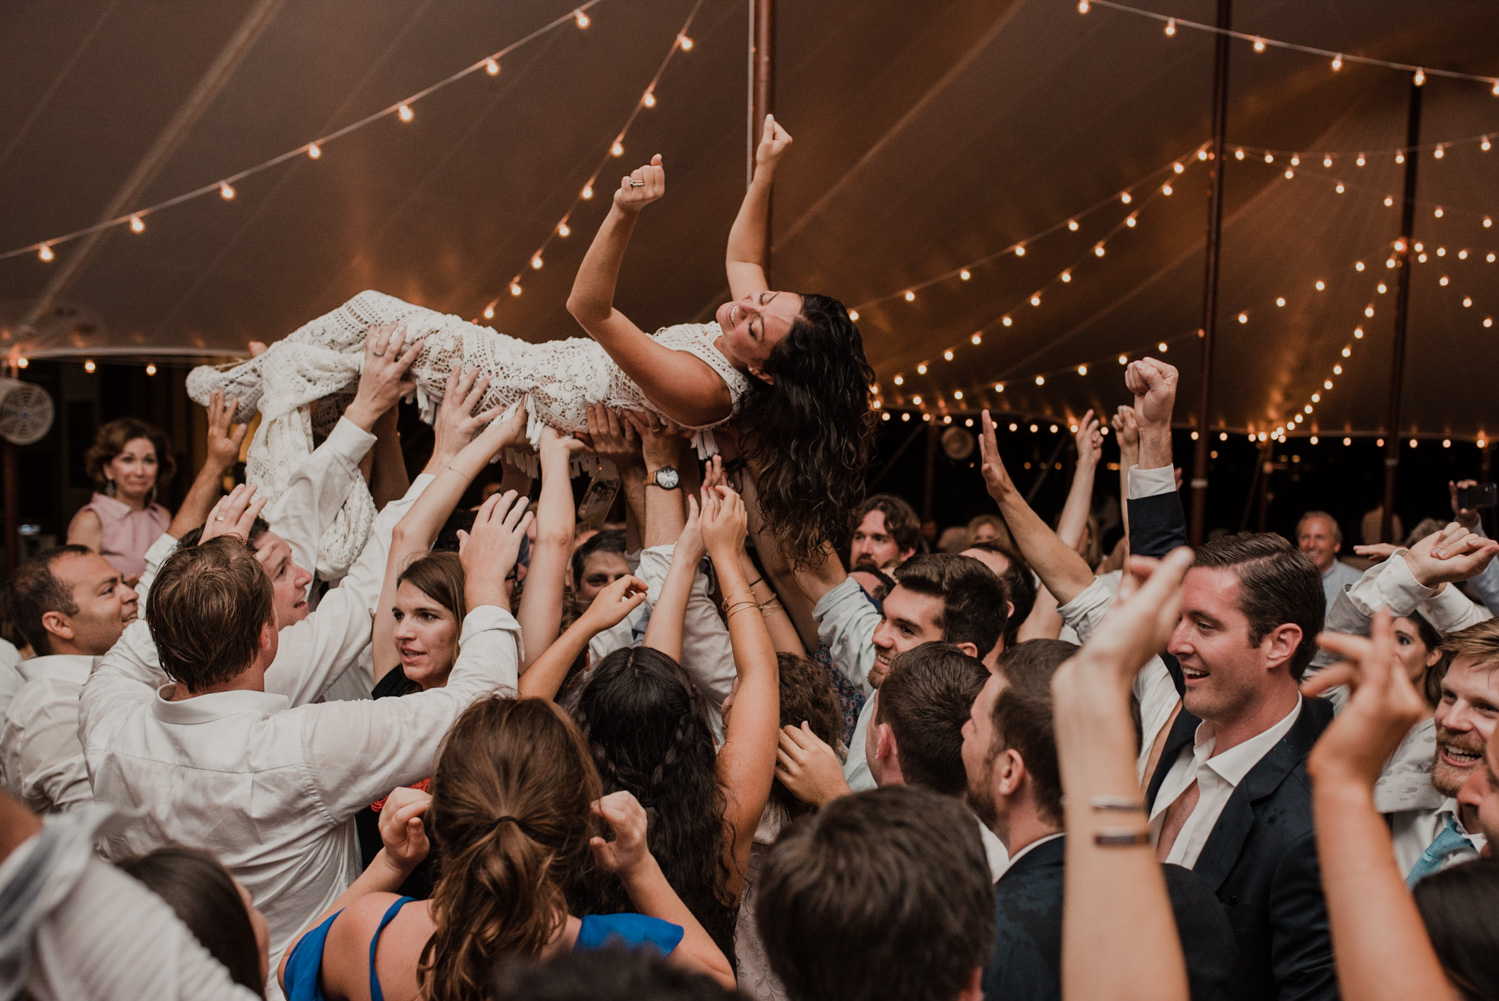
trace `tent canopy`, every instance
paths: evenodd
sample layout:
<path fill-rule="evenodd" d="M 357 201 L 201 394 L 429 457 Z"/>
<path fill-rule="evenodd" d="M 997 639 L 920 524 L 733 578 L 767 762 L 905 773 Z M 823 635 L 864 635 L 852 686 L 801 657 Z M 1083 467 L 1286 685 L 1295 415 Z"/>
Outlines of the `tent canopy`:
<path fill-rule="evenodd" d="M 568 21 L 505 55 L 499 75 L 477 72 L 413 103 L 410 123 L 391 115 L 236 183 L 232 202 L 211 193 L 145 216 L 141 234 L 124 225 L 60 244 L 45 263 L 34 246 L 231 176 L 382 110 L 570 13 L 570 0 L 355 3 L 347 0 L 121 3 L 116 0 L 29 0 L 7 6 L 0 46 L 0 249 L 33 248 L 0 261 L 0 348 L 14 357 L 241 353 L 249 339 L 273 340 L 367 287 L 473 318 L 494 301 L 494 327 L 535 341 L 580 333 L 562 304 L 619 175 L 661 151 L 669 195 L 641 218 L 622 276 L 617 305 L 646 327 L 707 317 L 727 292 L 720 252 L 745 182 L 748 14 L 745 0 L 702 0 L 690 29 L 691 51 L 676 51 L 614 160 L 606 156 L 697 0 L 598 0 L 585 30 Z M 1195 155 L 1209 141 L 1213 36 L 1096 4 L 1083 16 L 1071 0 L 1005 0 L 993 3 L 800 0 L 778 5 L 775 112 L 796 138 L 775 190 L 774 282 L 833 295 L 855 308 L 886 406 L 961 412 L 984 406 L 1061 420 L 1123 399 L 1117 356 L 1159 352 L 1183 370 L 1183 400 L 1196 400 L 1209 166 Z M 1233 42 L 1228 116 L 1226 174 L 1218 353 L 1210 427 L 1267 431 L 1313 404 L 1300 433 L 1384 432 L 1397 274 L 1385 266 L 1399 232 L 1410 73 Z M 1425 84 L 1415 236 L 1427 260 L 1413 264 L 1403 434 L 1474 436 L 1499 431 L 1499 411 L 1480 379 L 1499 363 L 1499 340 L 1484 320 L 1499 313 L 1499 231 L 1499 151 L 1484 152 L 1479 137 L 1499 131 L 1499 100 L 1485 83 L 1430 76 Z M 1499 76 L 1499 7 L 1456 0 L 1240 0 L 1234 28 L 1265 37 L 1464 73 Z M 1211 23 L 1212 0 L 1140 0 L 1157 13 Z M 602 158 L 598 198 L 577 200 Z"/>

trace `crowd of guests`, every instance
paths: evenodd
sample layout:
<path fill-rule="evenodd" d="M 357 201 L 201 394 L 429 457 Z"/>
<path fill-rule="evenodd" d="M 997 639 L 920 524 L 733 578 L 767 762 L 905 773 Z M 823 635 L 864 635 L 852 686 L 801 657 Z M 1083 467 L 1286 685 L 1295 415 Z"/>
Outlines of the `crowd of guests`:
<path fill-rule="evenodd" d="M 1222 535 L 1189 550 L 1170 441 L 1177 372 L 1152 358 L 1131 363 L 1114 429 L 1121 453 L 1118 497 L 1095 506 L 1101 420 L 1080 421 L 1073 489 L 1054 520 L 1035 512 L 1007 472 L 987 413 L 980 438 L 982 476 L 995 508 L 932 540 L 906 501 L 880 493 L 850 506 L 846 535 L 799 559 L 759 513 L 752 463 L 697 459 L 675 427 L 594 406 L 585 436 L 542 432 L 532 485 L 512 470 L 475 505 L 502 452 L 525 445 L 525 416 L 481 420 L 478 372 L 452 372 L 423 470 L 408 481 L 393 422 L 410 356 L 371 354 L 342 418 L 273 501 L 247 483 L 222 492 L 244 441 L 235 400 L 212 400 L 205 460 L 175 513 L 155 503 L 173 465 L 164 437 L 133 419 L 103 427 L 87 462 L 99 491 L 68 527 L 68 543 L 25 561 L 8 584 L 8 610 L 25 655 L 0 669 L 0 998 L 585 999 L 1321 999 L 1499 998 L 1499 863 L 1486 857 L 1499 828 L 1499 548 L 1454 489 L 1452 518 L 1416 530 L 1404 545 L 1343 548 L 1337 519 L 1311 510 L 1290 540 L 1273 534 Z M 360 556 L 340 580 L 316 579 L 318 543 L 360 478 L 384 501 Z M 625 523 L 579 526 L 572 478 L 587 451 L 619 479 Z"/>

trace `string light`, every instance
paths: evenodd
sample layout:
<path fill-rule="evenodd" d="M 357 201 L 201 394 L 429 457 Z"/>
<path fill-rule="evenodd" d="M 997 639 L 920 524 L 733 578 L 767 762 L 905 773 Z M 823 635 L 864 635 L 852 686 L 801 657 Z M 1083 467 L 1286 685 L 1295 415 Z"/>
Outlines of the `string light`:
<path fill-rule="evenodd" d="M 1258 53 L 1264 52 L 1266 48 L 1266 41 L 1262 38 L 1257 37 L 1254 39 L 1253 46 L 1254 50 Z"/>
<path fill-rule="evenodd" d="M 315 160 L 319 159 L 322 155 L 322 150 L 318 143 L 315 142 L 308 144 L 306 152 L 309 158 Z"/>
<path fill-rule="evenodd" d="M 683 51 L 690 51 L 693 47 L 694 44 L 692 39 L 684 34 L 678 35 L 678 43 Z"/>
<path fill-rule="evenodd" d="M 157 366 L 153 363 L 148 363 L 145 369 L 145 373 L 149 376 L 154 376 L 158 372 Z"/>
<path fill-rule="evenodd" d="M 558 224 L 557 231 L 558 235 L 563 238 L 569 237 L 571 233 L 571 229 L 565 221 Z"/>
<path fill-rule="evenodd" d="M 855 309 L 850 309 L 849 312 L 849 316 L 851 320 L 857 322 L 859 318 L 859 312 Z"/>
<path fill-rule="evenodd" d="M 655 108 L 657 104 L 657 99 L 652 91 L 648 91 L 643 95 L 642 102 L 646 108 Z"/>
<path fill-rule="evenodd" d="M 29 359 L 23 356 L 17 359 L 17 367 L 21 369 L 26 369 L 29 365 Z M 1480 447 L 1482 447 L 1482 443 L 1480 443 Z"/>
<path fill-rule="evenodd" d="M 129 226 L 134 233 L 142 233 L 145 229 L 145 225 L 139 214 L 131 214 Z"/>
<path fill-rule="evenodd" d="M 1343 65 L 1343 62 L 1341 54 L 1336 54 L 1333 59 L 1331 65 L 1334 72 L 1340 71 Z"/>
<path fill-rule="evenodd" d="M 49 244 L 44 243 L 39 246 L 38 253 L 39 259 L 44 262 L 49 262 L 53 260 L 56 255 Z"/>
<path fill-rule="evenodd" d="M 96 371 L 96 365 L 92 358 L 84 361 L 83 367 L 86 372 L 91 374 Z"/>
<path fill-rule="evenodd" d="M 573 16 L 576 24 L 579 29 L 585 29 L 589 27 L 591 21 L 587 14 L 580 8 L 574 12 Z"/>
<path fill-rule="evenodd" d="M 971 276 L 971 272 L 966 268 L 961 271 L 959 276 L 961 280 L 966 281 L 970 280 Z"/>
<path fill-rule="evenodd" d="M 1174 36 L 1176 33 L 1176 23 L 1174 18 L 1172 18 L 1167 20 L 1164 32 L 1167 36 Z"/>
<path fill-rule="evenodd" d="M 535 270 L 539 270 L 543 267 L 544 263 L 542 256 L 539 254 L 533 256 L 530 263 L 532 268 Z"/>
<path fill-rule="evenodd" d="M 403 101 L 398 106 L 397 114 L 401 121 L 409 123 L 414 119 L 414 112 L 408 103 Z"/>
<path fill-rule="evenodd" d="M 610 148 L 611 155 L 615 157 L 621 157 L 624 152 L 624 148 L 621 142 L 615 141 Z"/>
<path fill-rule="evenodd" d="M 1426 75 L 1424 69 L 1418 67 L 1414 73 L 1413 80 L 1414 85 L 1418 87 L 1423 86 L 1426 81 Z"/>
<path fill-rule="evenodd" d="M 492 301 L 483 309 L 483 315 L 485 319 L 494 319 L 496 303 Z"/>
<path fill-rule="evenodd" d="M 519 297 L 522 293 L 522 288 L 519 282 L 513 281 L 509 286 L 510 294 L 514 297 Z"/>
<path fill-rule="evenodd" d="M 491 57 L 485 60 L 485 69 L 487 74 L 491 76 L 497 76 L 502 71 L 498 61 Z"/>
<path fill-rule="evenodd" d="M 236 192 L 234 188 L 226 181 L 219 183 L 219 193 L 222 199 L 226 200 L 231 200 L 235 198 Z"/>

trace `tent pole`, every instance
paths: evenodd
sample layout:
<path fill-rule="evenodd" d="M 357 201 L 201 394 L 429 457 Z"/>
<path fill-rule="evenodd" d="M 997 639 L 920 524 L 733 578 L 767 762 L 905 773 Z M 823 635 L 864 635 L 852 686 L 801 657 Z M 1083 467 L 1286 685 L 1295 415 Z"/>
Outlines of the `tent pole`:
<path fill-rule="evenodd" d="M 8 441 L 0 442 L 0 463 L 3 467 L 3 481 L 4 572 L 6 579 L 12 578 L 19 562 L 20 535 L 19 530 L 18 499 L 18 447 Z"/>
<path fill-rule="evenodd" d="M 1195 423 L 1198 434 L 1194 447 L 1191 486 L 1191 543 L 1200 546 L 1205 538 L 1205 526 L 1209 463 L 1209 425 L 1219 277 L 1219 255 L 1221 234 L 1223 177 L 1226 166 L 1224 153 L 1228 91 L 1229 49 L 1230 37 L 1224 33 L 1231 29 L 1233 0 L 1218 0 L 1217 25 L 1222 31 L 1216 36 L 1213 91 L 1213 136 L 1209 165 L 1211 185 L 1205 253 L 1205 269 L 1201 339 L 1199 398 Z"/>
<path fill-rule="evenodd" d="M 933 519 L 934 501 L 934 486 L 938 440 L 939 435 L 936 422 L 932 421 L 927 424 L 927 446 L 924 477 L 924 486 L 922 516 L 923 521 Z"/>
<path fill-rule="evenodd" d="M 755 166 L 755 154 L 766 115 L 772 113 L 774 100 L 774 52 L 775 0 L 750 0 L 750 102 L 748 126 L 747 167 L 746 184 L 752 180 Z M 768 201 L 765 232 L 764 267 L 768 285 L 771 276 L 772 215 Z"/>
<path fill-rule="evenodd" d="M 1408 310 L 1413 253 L 1412 245 L 1419 156 L 1413 153 L 1405 157 L 1404 186 L 1400 241 L 1396 255 L 1398 265 L 1391 376 L 1385 438 L 1385 479 L 1380 541 L 1392 542 L 1401 428 L 1401 403 L 1406 351 Z M 1410 90 L 1406 144 L 1408 148 L 1419 145 L 1423 89 L 1412 81 Z"/>

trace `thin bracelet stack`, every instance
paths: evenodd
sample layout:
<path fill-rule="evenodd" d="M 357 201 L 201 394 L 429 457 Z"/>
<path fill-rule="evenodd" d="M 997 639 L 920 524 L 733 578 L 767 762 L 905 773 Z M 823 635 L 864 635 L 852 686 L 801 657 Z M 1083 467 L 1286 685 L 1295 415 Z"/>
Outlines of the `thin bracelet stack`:
<path fill-rule="evenodd" d="M 1110 827 L 1097 830 L 1093 836 L 1094 844 L 1103 847 L 1122 847 L 1147 846 L 1151 844 L 1151 837 L 1148 827 L 1144 829 L 1123 827 L 1119 828 Z M 1095 811 L 1104 812 L 1146 813 L 1146 806 L 1142 799 L 1126 796 L 1101 795 L 1090 798 L 1089 805 Z"/>

